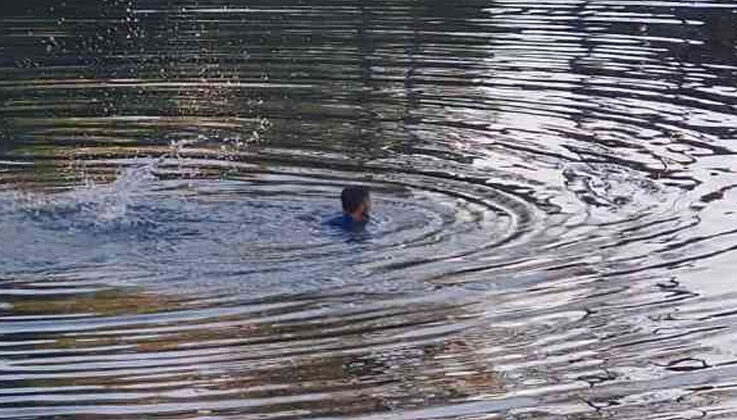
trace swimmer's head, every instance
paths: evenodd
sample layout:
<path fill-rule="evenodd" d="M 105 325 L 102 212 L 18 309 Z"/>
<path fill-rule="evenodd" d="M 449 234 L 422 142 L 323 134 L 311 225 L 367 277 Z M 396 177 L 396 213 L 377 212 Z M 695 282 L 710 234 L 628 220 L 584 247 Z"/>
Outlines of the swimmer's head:
<path fill-rule="evenodd" d="M 352 186 L 344 189 L 341 194 L 341 199 L 343 210 L 346 214 L 350 215 L 355 221 L 362 222 L 368 220 L 371 207 L 370 189 L 362 186 Z"/>

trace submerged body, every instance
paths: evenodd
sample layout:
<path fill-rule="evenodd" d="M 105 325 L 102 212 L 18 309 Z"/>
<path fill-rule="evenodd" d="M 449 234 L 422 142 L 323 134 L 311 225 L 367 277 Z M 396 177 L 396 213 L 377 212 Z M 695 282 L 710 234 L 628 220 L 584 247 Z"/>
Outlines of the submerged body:
<path fill-rule="evenodd" d="M 367 217 L 360 221 L 355 220 L 351 215 L 345 213 L 331 218 L 324 223 L 331 227 L 348 231 L 353 232 L 357 232 L 364 231 L 370 219 Z"/>

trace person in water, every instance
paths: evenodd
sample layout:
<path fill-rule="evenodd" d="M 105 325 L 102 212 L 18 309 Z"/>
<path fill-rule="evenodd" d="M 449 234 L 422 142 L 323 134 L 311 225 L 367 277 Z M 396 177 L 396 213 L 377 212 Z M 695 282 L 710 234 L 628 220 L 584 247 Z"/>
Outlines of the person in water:
<path fill-rule="evenodd" d="M 369 222 L 371 206 L 370 190 L 366 187 L 360 186 L 354 186 L 343 189 L 341 195 L 341 199 L 343 214 L 329 221 L 329 225 L 342 228 L 348 230 L 360 230 Z"/>

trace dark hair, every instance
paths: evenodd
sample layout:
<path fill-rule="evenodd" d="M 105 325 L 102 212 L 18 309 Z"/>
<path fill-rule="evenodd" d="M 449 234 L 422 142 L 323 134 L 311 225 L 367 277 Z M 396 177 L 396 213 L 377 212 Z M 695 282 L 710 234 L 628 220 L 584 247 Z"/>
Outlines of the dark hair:
<path fill-rule="evenodd" d="M 341 199 L 343 210 L 348 213 L 354 213 L 362 204 L 366 203 L 369 199 L 370 192 L 369 188 L 361 186 L 354 186 L 350 187 L 346 187 L 341 194 Z"/>

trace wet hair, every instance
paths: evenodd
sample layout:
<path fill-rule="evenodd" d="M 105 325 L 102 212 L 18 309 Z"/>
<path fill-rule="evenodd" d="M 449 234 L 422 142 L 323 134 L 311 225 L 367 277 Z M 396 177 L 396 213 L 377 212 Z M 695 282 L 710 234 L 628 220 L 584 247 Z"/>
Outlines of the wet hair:
<path fill-rule="evenodd" d="M 341 199 L 343 210 L 347 213 L 353 213 L 363 204 L 369 200 L 370 192 L 369 188 L 361 186 L 353 186 L 343 189 L 341 195 Z"/>

